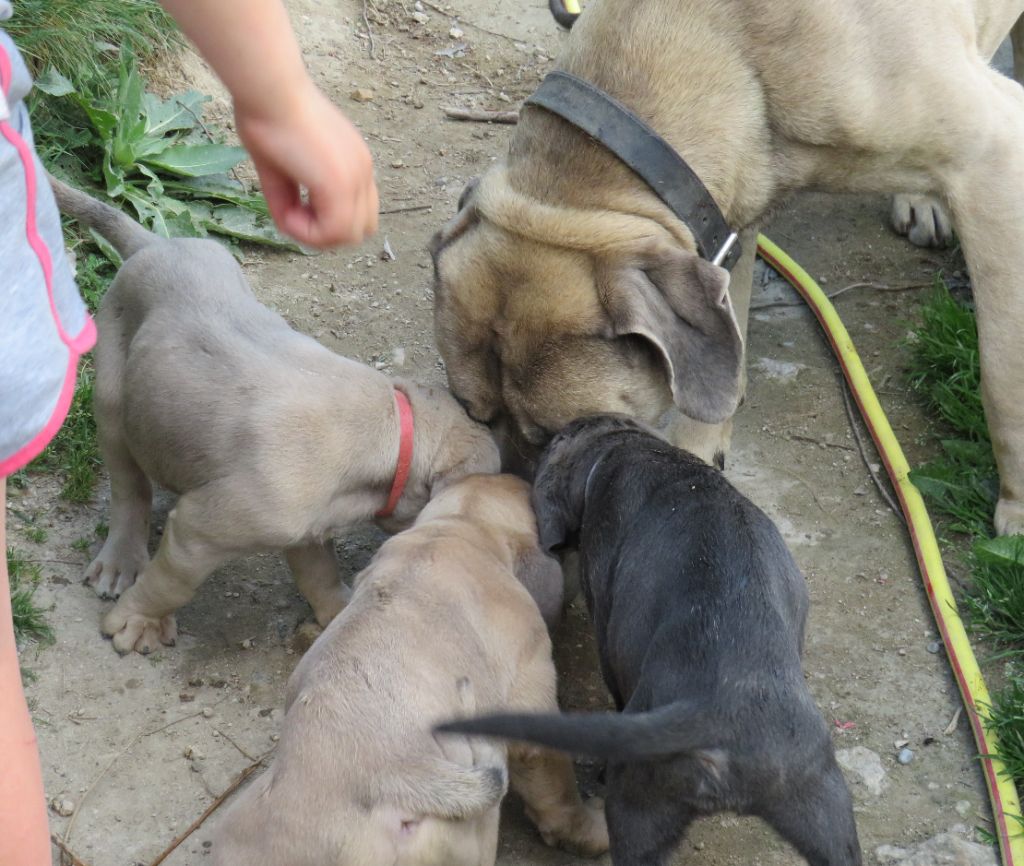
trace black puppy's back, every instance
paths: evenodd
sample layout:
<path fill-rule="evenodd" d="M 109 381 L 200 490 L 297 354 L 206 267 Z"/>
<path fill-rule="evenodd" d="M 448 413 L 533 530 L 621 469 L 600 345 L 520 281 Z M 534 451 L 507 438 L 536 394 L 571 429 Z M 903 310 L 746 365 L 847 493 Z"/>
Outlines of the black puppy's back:
<path fill-rule="evenodd" d="M 622 418 L 598 418 L 576 421 L 554 440 L 541 462 L 533 495 L 542 537 L 550 545 L 573 539 L 580 549 L 583 586 L 594 621 L 604 677 L 622 713 L 484 717 L 456 723 L 444 729 L 506 737 L 609 758 L 607 810 L 615 865 L 662 863 L 695 817 L 724 809 L 762 816 L 817 866 L 854 866 L 861 862 L 849 795 L 834 758 L 829 732 L 806 687 L 799 659 L 808 600 L 804 581 L 774 523 L 713 468 Z"/>

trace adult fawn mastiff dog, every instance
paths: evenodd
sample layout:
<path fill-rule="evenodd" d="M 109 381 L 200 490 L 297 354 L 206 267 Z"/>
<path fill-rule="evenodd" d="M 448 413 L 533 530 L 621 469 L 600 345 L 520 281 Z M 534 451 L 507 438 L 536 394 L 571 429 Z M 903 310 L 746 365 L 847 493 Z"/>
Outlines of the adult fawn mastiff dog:
<path fill-rule="evenodd" d="M 527 106 L 505 157 L 465 191 L 458 214 L 432 241 L 436 275 L 436 332 L 453 390 L 475 418 L 506 429 L 521 447 L 538 446 L 570 420 L 592 412 L 623 412 L 657 425 L 676 443 L 711 461 L 724 454 L 744 385 L 743 350 L 758 222 L 767 211 L 799 188 L 938 196 L 951 211 L 973 278 L 980 332 L 983 398 L 1002 481 L 995 523 L 1001 533 L 1024 531 L 1024 371 L 1017 352 L 1024 324 L 1024 89 L 988 65 L 993 52 L 1024 10 L 1023 0 L 600 0 L 593 0 L 574 27 L 558 65 L 622 102 L 660 133 L 701 179 L 731 228 L 740 232 L 743 254 L 730 272 L 696 255 L 695 228 L 678 219 L 645 182 L 602 145 L 543 107 Z"/>

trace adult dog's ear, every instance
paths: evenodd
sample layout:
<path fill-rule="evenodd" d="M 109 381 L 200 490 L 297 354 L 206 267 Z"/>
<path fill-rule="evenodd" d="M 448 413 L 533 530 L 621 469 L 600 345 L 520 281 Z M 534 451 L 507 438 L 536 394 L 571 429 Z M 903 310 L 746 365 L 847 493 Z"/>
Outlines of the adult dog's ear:
<path fill-rule="evenodd" d="M 685 415 L 705 423 L 719 423 L 730 417 L 739 405 L 743 341 L 728 293 L 729 273 L 690 252 L 661 250 L 626 261 L 609 261 L 599 269 L 599 292 L 616 336 L 637 335 L 651 342 L 664 360 L 675 404 Z"/>
<path fill-rule="evenodd" d="M 463 233 L 478 218 L 475 208 L 471 206 L 474 193 L 479 184 L 479 177 L 475 177 L 468 182 L 461 193 L 457 203 L 457 214 L 437 232 L 433 235 L 428 244 L 428 249 L 434 261 L 435 273 L 437 266 L 437 258 L 442 249 Z"/>
<path fill-rule="evenodd" d="M 532 543 L 524 548 L 517 559 L 514 569 L 517 578 L 530 593 L 537 604 L 544 620 L 549 629 L 555 626 L 560 619 L 563 607 L 564 583 L 561 567 L 558 560 L 546 554 L 538 547 Z"/>

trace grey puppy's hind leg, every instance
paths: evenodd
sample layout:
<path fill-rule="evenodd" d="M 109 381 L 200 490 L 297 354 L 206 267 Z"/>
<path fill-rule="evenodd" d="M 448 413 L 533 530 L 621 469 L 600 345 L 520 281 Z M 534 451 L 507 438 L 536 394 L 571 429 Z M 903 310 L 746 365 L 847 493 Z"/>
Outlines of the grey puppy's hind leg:
<path fill-rule="evenodd" d="M 111 500 L 108 535 L 99 553 L 86 570 L 84 576 L 86 582 L 103 598 L 117 598 L 134 583 L 149 561 L 148 546 L 149 524 L 152 505 L 152 485 L 129 451 L 123 428 L 123 384 L 126 351 L 119 325 L 101 308 L 98 320 L 102 337 L 95 353 L 96 372 L 94 405 L 99 445 L 104 464 L 110 476 Z M 118 286 L 111 287 L 108 303 L 112 303 Z"/>

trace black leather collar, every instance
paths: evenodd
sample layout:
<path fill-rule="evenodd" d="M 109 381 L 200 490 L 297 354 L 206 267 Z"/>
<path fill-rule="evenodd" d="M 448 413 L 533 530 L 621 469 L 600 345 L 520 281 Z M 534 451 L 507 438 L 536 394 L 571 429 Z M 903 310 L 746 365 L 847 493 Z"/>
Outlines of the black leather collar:
<path fill-rule="evenodd" d="M 616 99 L 580 78 L 564 71 L 553 71 L 547 75 L 536 92 L 524 104 L 540 107 L 557 115 L 588 134 L 634 171 L 691 230 L 701 257 L 730 270 L 742 251 L 735 232 L 729 227 L 717 205 L 700 179 L 674 149 L 643 120 Z"/>

